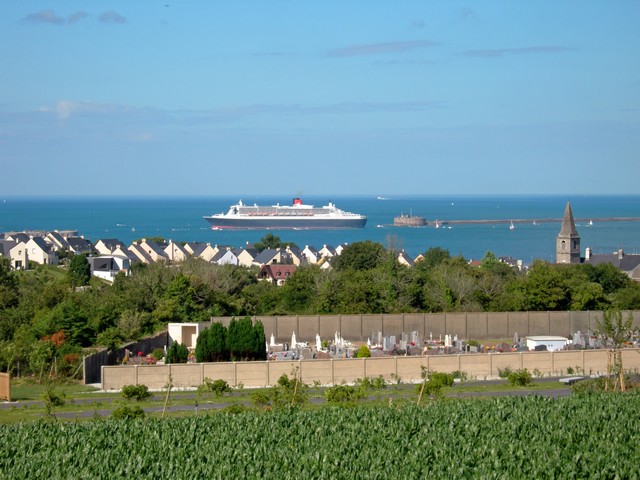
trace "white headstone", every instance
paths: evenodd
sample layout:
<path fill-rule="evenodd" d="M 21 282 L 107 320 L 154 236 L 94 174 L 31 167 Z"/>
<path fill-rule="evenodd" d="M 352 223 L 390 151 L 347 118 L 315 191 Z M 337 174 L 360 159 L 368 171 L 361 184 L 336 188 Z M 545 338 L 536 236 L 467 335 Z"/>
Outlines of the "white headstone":
<path fill-rule="evenodd" d="M 295 332 L 293 332 L 292 335 L 291 340 L 291 344 L 290 349 L 293 350 L 296 348 L 296 344 L 297 345 Z"/>

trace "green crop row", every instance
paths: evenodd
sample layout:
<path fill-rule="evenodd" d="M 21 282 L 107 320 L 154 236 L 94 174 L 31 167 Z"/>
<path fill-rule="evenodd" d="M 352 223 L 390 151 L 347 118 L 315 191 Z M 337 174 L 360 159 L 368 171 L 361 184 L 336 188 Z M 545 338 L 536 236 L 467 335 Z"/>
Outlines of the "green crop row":
<path fill-rule="evenodd" d="M 432 402 L 424 405 L 336 407 L 302 410 L 245 411 L 234 415 L 225 413 L 178 418 L 119 421 L 112 419 L 81 423 L 40 422 L 0 427 L 0 477 L 15 479 L 40 478 L 280 478 L 341 479 L 346 478 L 639 478 L 640 438 L 640 393 L 576 396 L 555 400 L 534 396 Z"/>

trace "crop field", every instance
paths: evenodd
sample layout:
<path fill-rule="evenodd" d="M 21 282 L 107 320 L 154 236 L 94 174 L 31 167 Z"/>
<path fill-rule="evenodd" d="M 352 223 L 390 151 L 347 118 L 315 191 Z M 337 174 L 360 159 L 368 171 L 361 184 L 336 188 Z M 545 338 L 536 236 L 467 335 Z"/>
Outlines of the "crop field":
<path fill-rule="evenodd" d="M 537 396 L 435 401 L 419 407 L 414 405 L 331 407 L 316 409 L 258 411 L 249 410 L 234 414 L 224 412 L 180 418 L 129 420 L 106 419 L 77 423 L 44 421 L 0 426 L 0 477 L 15 479 L 40 478 L 279 478 L 324 478 L 329 479 L 354 478 L 639 478 L 640 440 L 640 393 L 583 395 L 552 400 Z"/>

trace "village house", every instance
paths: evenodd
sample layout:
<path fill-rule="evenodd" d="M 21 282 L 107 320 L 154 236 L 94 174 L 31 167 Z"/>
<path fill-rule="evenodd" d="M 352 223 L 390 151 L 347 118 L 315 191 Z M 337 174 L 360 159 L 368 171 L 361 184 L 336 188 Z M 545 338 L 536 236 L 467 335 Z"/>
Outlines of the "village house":
<path fill-rule="evenodd" d="M 338 254 L 335 248 L 331 247 L 332 246 L 323 245 L 323 247 L 317 252 L 319 253 L 321 257 L 333 257 L 338 255 Z"/>
<path fill-rule="evenodd" d="M 66 240 L 69 246 L 69 252 L 78 255 L 87 255 L 93 253 L 94 249 L 93 245 L 90 241 L 85 239 L 85 238 L 81 236 L 79 237 L 67 237 Z"/>
<path fill-rule="evenodd" d="M 13 242 L 14 244 L 9 250 L 9 256 L 12 268 L 16 270 L 22 270 L 28 268 L 28 258 L 26 242 L 19 241 L 21 242 Z"/>
<path fill-rule="evenodd" d="M 44 238 L 47 243 L 51 245 L 54 250 L 70 251 L 70 246 L 65 237 L 58 231 L 54 230 L 53 232 L 48 232 Z"/>
<path fill-rule="evenodd" d="M 258 276 L 258 280 L 269 282 L 281 287 L 296 270 L 298 268 L 294 265 L 271 264 L 267 265 L 263 265 L 260 270 Z"/>
<path fill-rule="evenodd" d="M 126 256 L 110 255 L 101 255 L 103 256 L 87 257 L 91 270 L 92 275 L 110 282 L 113 282 L 118 273 L 122 273 L 125 275 L 130 275 L 130 260 Z"/>
<path fill-rule="evenodd" d="M 146 264 L 150 264 L 155 262 L 152 257 L 146 253 L 146 251 L 137 242 L 133 242 L 128 248 L 129 252 L 136 257 L 137 261 Z"/>
<path fill-rule="evenodd" d="M 141 241 L 133 243 L 129 248 L 143 263 L 152 263 L 160 261 L 167 261 L 168 259 L 166 254 L 161 246 L 154 242 L 143 238 Z M 144 254 L 140 256 L 140 250 Z M 135 246 L 135 252 L 133 248 L 131 248 Z"/>
<path fill-rule="evenodd" d="M 188 251 L 179 243 L 174 242 L 170 239 L 168 245 L 164 249 L 164 253 L 166 257 L 170 262 L 174 263 L 183 262 L 190 255 Z"/>
<path fill-rule="evenodd" d="M 316 248 L 312 246 L 306 245 L 302 252 L 306 260 L 306 263 L 311 264 L 316 264 L 320 261 L 321 256 Z"/>
<path fill-rule="evenodd" d="M 211 263 L 222 265 L 233 265 L 238 266 L 238 259 L 236 255 L 233 250 L 229 246 L 225 249 L 220 250 L 211 260 Z"/>
<path fill-rule="evenodd" d="M 27 261 L 24 268 L 28 268 L 28 262 L 32 262 L 43 265 L 58 265 L 58 256 L 49 244 L 47 244 L 43 237 L 31 237 L 25 244 L 24 242 L 27 258 L 26 256 Z"/>
<path fill-rule="evenodd" d="M 397 260 L 401 265 L 404 265 L 408 267 L 413 267 L 414 265 L 414 261 L 409 255 L 408 256 L 404 250 L 402 250 L 398 253 Z"/>
<path fill-rule="evenodd" d="M 593 254 L 592 249 L 588 246 L 585 251 L 584 263 L 596 266 L 605 263 L 611 264 L 618 268 L 632 279 L 636 281 L 640 281 L 640 254 L 625 254 L 624 249 L 619 249 L 618 251 L 611 254 Z"/>
<path fill-rule="evenodd" d="M 192 255 L 201 259 L 209 263 L 213 257 L 218 253 L 219 249 L 217 246 L 213 246 L 209 243 L 203 243 L 205 244 L 200 244 L 196 246 L 194 245 L 190 245 L 189 248 L 193 248 Z"/>
<path fill-rule="evenodd" d="M 238 265 L 246 267 L 251 267 L 254 261 L 258 254 L 257 248 L 249 247 L 244 247 L 235 251 L 236 256 L 238 259 Z"/>
<path fill-rule="evenodd" d="M 265 265 L 278 264 L 291 264 L 292 260 L 290 254 L 284 249 L 279 248 L 277 249 L 266 249 L 261 252 L 257 255 L 251 265 L 261 266 Z"/>
<path fill-rule="evenodd" d="M 118 239 L 100 239 L 95 243 L 94 247 L 95 251 L 101 255 L 109 255 L 113 253 L 117 249 L 121 250 L 126 249 L 126 245 Z"/>
<path fill-rule="evenodd" d="M 292 264 L 298 266 L 302 265 L 307 263 L 306 258 L 298 247 L 294 246 L 286 246 L 285 250 Z"/>

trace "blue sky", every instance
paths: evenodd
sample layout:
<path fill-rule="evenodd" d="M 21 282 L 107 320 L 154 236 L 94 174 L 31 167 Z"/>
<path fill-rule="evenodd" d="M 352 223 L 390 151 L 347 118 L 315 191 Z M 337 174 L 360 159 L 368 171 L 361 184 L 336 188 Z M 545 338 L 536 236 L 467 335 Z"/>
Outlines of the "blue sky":
<path fill-rule="evenodd" d="M 452 194 L 569 194 L 640 193 L 640 1 L 616 1 L 344 1 L 51 1 L 3 0 L 0 18 L 0 168 L 4 195 L 253 194 Z"/>

